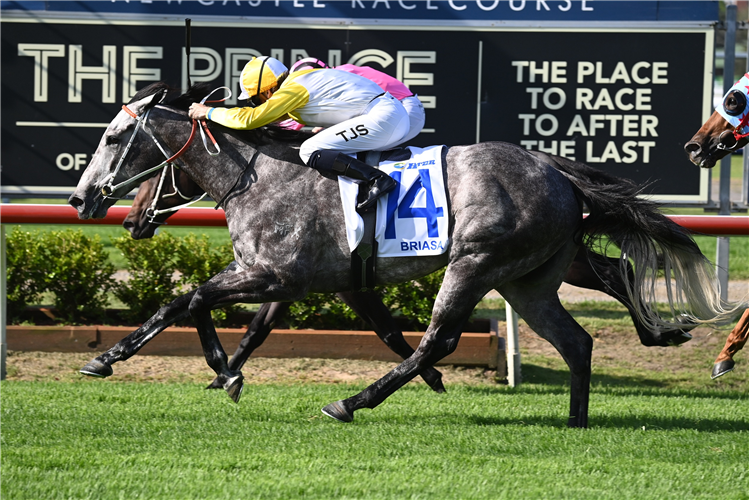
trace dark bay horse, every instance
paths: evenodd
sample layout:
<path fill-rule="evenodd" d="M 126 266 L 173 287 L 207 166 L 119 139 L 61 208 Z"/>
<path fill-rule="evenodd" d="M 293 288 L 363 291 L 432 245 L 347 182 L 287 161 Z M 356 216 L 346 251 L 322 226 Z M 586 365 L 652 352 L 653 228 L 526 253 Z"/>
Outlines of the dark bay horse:
<path fill-rule="evenodd" d="M 446 266 L 445 278 L 434 305 L 431 323 L 414 354 L 359 394 L 327 405 L 322 412 L 341 421 L 352 421 L 356 410 L 376 407 L 400 387 L 455 349 L 463 326 L 478 302 L 491 290 L 496 288 L 535 332 L 553 344 L 571 369 L 571 390 L 568 426 L 587 427 L 591 364 L 592 339 L 562 306 L 556 291 L 580 246 L 594 247 L 602 236 L 620 245 L 623 257 L 620 273 L 627 284 L 625 260 L 633 261 L 634 279 L 627 291 L 640 319 L 654 329 L 670 329 L 730 322 L 744 304 L 722 304 L 711 265 L 685 230 L 660 213 L 652 202 L 638 197 L 639 186 L 583 165 L 562 163 L 558 170 L 517 145 L 496 142 L 446 148 L 443 155 L 443 173 L 449 201 L 444 214 L 450 222 L 450 243 L 444 255 L 378 259 L 378 282 L 384 285 L 412 280 Z M 211 319 L 210 309 L 239 302 L 255 303 L 299 300 L 309 293 L 345 290 L 349 287 L 349 252 L 337 184 L 312 170 L 262 153 L 262 146 L 272 141 L 264 130 L 240 131 L 211 126 L 222 152 L 220 157 L 209 156 L 200 144 L 188 143 L 196 125 L 185 116 L 191 93 L 167 103 L 165 88 L 152 84 L 118 114 L 106 130 L 69 203 L 77 209 L 80 218 L 103 217 L 112 204 L 164 164 L 166 155 L 224 208 L 236 260 L 202 286 L 163 307 L 125 340 L 84 366 L 85 373 L 104 376 L 112 373 L 111 365 L 132 355 L 138 348 L 171 323 L 190 315 L 195 323 L 207 361 L 232 399 L 238 402 L 243 385 L 242 373 L 230 369 Z M 655 312 L 654 283 L 662 265 L 669 288 L 669 321 Z M 591 214 L 582 219 L 583 202 Z"/>
<path fill-rule="evenodd" d="M 730 123 L 716 110 L 702 126 L 684 148 L 691 161 L 696 165 L 702 168 L 713 168 L 719 160 L 731 153 L 746 146 L 749 142 L 749 136 L 742 135 L 743 127 L 738 127 Z M 711 375 L 713 379 L 732 371 L 735 365 L 733 356 L 744 347 L 749 337 L 749 310 L 747 310 L 729 335 L 723 349 L 715 360 Z M 729 91 L 723 102 L 720 106 L 727 107 L 732 114 L 738 111 L 738 116 L 746 116 L 749 112 L 746 105 L 746 96 L 744 100 L 744 105 L 740 110 L 741 98 Z"/>

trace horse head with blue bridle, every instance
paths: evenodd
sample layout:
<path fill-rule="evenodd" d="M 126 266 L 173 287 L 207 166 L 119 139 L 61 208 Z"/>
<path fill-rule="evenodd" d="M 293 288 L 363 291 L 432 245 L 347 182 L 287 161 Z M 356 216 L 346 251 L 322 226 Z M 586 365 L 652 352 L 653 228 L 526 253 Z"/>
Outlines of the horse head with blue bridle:
<path fill-rule="evenodd" d="M 641 187 L 576 162 L 563 162 L 556 168 L 517 145 L 495 142 L 446 148 L 441 160 L 447 202 L 443 214 L 448 218 L 450 242 L 444 254 L 421 257 L 388 257 L 377 259 L 377 283 L 386 284 L 410 281 L 447 265 L 445 277 L 434 306 L 431 324 L 415 352 L 389 373 L 357 395 L 327 405 L 322 412 L 341 421 L 351 421 L 359 408 L 374 408 L 405 383 L 456 349 L 463 325 L 480 299 L 495 288 L 538 334 L 553 344 L 572 371 L 569 426 L 587 427 L 592 339 L 562 306 L 556 292 L 580 247 L 596 248 L 604 237 L 621 247 L 620 273 L 638 318 L 652 329 L 690 328 L 694 323 L 710 325 L 731 321 L 742 305 L 722 303 L 711 266 L 687 232 L 659 212 L 655 204 L 638 196 Z M 161 89 L 151 88 L 152 96 L 141 96 L 118 114 L 105 132 L 96 153 L 69 201 L 81 218 L 102 217 L 117 198 L 157 171 L 153 167 L 170 160 L 224 208 L 236 260 L 204 285 L 166 305 L 128 337 L 84 367 L 85 374 L 104 376 L 112 374 L 112 363 L 126 359 L 172 322 L 191 315 L 198 331 L 206 359 L 233 400 L 238 401 L 243 387 L 242 373 L 230 368 L 211 319 L 210 309 L 238 302 L 252 303 L 299 300 L 311 292 L 329 292 L 350 289 L 350 253 L 337 183 L 298 163 L 274 154 L 277 147 L 291 149 L 263 131 L 236 131 L 217 126 L 210 127 L 222 154 L 212 157 L 199 145 L 189 142 L 194 125 L 185 114 L 185 95 L 170 101 Z M 668 319 L 656 314 L 654 284 L 662 267 L 670 290 Z M 629 281 L 627 259 L 632 260 L 635 275 Z M 582 218 L 583 203 L 591 213 Z"/>

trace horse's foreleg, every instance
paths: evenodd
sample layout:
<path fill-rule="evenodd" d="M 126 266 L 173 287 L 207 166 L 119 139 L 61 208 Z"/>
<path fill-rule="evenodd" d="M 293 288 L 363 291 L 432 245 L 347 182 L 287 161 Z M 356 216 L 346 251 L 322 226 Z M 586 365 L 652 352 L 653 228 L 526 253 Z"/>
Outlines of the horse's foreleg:
<path fill-rule="evenodd" d="M 564 278 L 564 282 L 578 287 L 600 291 L 614 298 L 627 308 L 641 342 L 644 346 L 659 346 L 663 347 L 679 345 L 692 339 L 692 335 L 685 330 L 679 329 L 660 332 L 654 332 L 644 325 L 638 316 L 628 296 L 626 285 L 619 269 L 619 260 L 606 257 L 581 247 L 575 257 Z M 631 283 L 634 279 L 631 266 L 629 264 L 627 278 Z"/>
<path fill-rule="evenodd" d="M 228 363 L 229 369 L 233 371 L 240 370 L 244 365 L 254 350 L 258 348 L 267 338 L 274 326 L 277 320 L 285 315 L 292 303 L 290 302 L 275 302 L 271 303 L 263 303 L 258 310 L 235 352 L 232 356 Z M 218 377 L 206 388 L 211 389 L 222 388 L 222 384 Z"/>
<path fill-rule="evenodd" d="M 379 338 L 384 342 L 389 349 L 405 360 L 415 352 L 405 339 L 402 332 L 393 318 L 390 311 L 382 302 L 378 294 L 370 291 L 365 292 L 339 292 L 338 296 L 345 303 L 360 317 L 370 322 Z M 441 393 L 445 392 L 441 372 L 432 367 L 428 367 L 419 374 L 435 392 Z"/>
<path fill-rule="evenodd" d="M 236 303 L 252 303 L 269 301 L 294 300 L 298 298 L 298 294 L 304 293 L 303 288 L 294 283 L 283 283 L 273 274 L 263 269 L 248 269 L 238 272 L 221 274 L 214 277 L 197 289 L 189 305 L 189 312 L 196 326 L 207 363 L 217 375 L 219 382 L 235 402 L 239 401 L 243 386 L 243 377 L 240 370 L 229 368 L 226 354 L 217 335 L 210 313 L 212 309 Z M 303 271 L 296 274 L 302 276 Z"/>
<path fill-rule="evenodd" d="M 743 314 L 738 323 L 730 333 L 723 349 L 716 359 L 714 365 L 711 376 L 713 380 L 733 370 L 735 364 L 733 360 L 735 353 L 742 349 L 746 343 L 749 336 L 749 308 Z"/>
<path fill-rule="evenodd" d="M 194 291 L 175 299 L 169 304 L 163 307 L 140 327 L 123 339 L 110 349 L 88 363 L 79 371 L 83 374 L 100 377 L 106 377 L 114 374 L 111 365 L 116 362 L 126 360 L 135 354 L 147 343 L 171 324 L 188 317 L 188 306 L 194 295 Z"/>

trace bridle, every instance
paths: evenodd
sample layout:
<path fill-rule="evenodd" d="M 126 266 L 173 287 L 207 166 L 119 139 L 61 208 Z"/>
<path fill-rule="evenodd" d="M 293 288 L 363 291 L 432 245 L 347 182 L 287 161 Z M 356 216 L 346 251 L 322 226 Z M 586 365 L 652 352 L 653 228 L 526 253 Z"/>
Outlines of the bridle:
<path fill-rule="evenodd" d="M 742 118 L 739 124 L 732 130 L 726 130 L 722 132 L 719 136 L 718 141 L 717 148 L 722 150 L 731 151 L 737 148 L 740 140 L 744 138 L 749 137 L 749 132 L 741 135 L 740 131 L 749 124 L 749 112 L 747 112 Z M 729 147 L 723 141 L 723 139 L 726 134 L 732 134 L 735 141 L 733 145 Z"/>
<path fill-rule="evenodd" d="M 182 156 L 194 139 L 198 121 L 192 119 L 192 127 L 190 135 L 187 141 L 178 152 L 170 156 L 152 131 L 147 128 L 149 114 L 153 108 L 149 107 L 141 117 L 124 105 L 121 108 L 137 122 L 129 141 L 113 172 L 107 176 L 106 183 L 101 190 L 104 199 L 110 198 L 118 200 L 123 198 L 114 196 L 117 191 L 127 187 L 125 193 L 129 192 L 135 182 L 144 177 L 162 168 L 162 175 L 154 202 L 149 210 L 154 209 L 159 197 L 167 168 L 171 166 L 178 168 L 173 162 Z M 166 159 L 159 164 L 146 170 L 115 185 L 114 180 L 119 172 L 136 137 L 139 129 L 147 133 L 162 153 Z M 220 147 L 210 131 L 205 120 L 200 120 L 201 127 L 200 131 L 204 146 L 209 155 L 215 156 L 221 153 Z M 208 94 L 201 100 L 201 104 L 208 102 L 222 102 L 231 97 L 231 91 L 226 87 L 219 87 Z M 216 91 L 226 89 L 229 95 L 220 100 L 206 101 Z M 216 151 L 210 151 L 207 140 L 209 136 Z M 179 191 L 175 184 L 175 192 Z"/>
<path fill-rule="evenodd" d="M 177 167 L 173 164 L 166 164 L 163 168 L 159 181 L 157 189 L 150 206 L 146 211 L 146 216 L 149 223 L 159 225 L 167 223 L 164 221 L 160 222 L 155 220 L 158 215 L 175 212 L 181 209 L 192 205 L 204 199 L 208 195 L 205 191 L 200 197 L 187 196 L 182 193 L 176 183 L 176 172 L 174 171 Z M 163 198 L 173 197 L 178 196 L 187 202 L 170 208 L 158 209 L 157 204 Z M 167 168 L 171 168 L 172 187 L 174 191 L 170 193 L 162 194 L 162 190 L 167 174 Z"/>

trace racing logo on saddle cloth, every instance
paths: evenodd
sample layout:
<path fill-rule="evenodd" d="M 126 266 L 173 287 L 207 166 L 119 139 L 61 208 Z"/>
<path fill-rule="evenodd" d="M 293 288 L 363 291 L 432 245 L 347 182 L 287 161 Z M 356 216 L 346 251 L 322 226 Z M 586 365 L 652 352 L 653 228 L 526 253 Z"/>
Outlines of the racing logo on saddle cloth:
<path fill-rule="evenodd" d="M 405 160 L 380 162 L 379 169 L 396 179 L 397 185 L 395 189 L 377 201 L 377 222 L 375 236 L 378 243 L 378 257 L 403 257 L 439 255 L 445 252 L 449 243 L 447 203 L 442 168 L 442 151 L 444 146 L 434 146 L 424 149 L 408 146 L 412 158 Z M 360 216 L 355 212 L 356 198 L 359 186 L 344 178 L 340 178 L 339 184 L 346 221 L 348 242 L 352 252 L 361 240 L 363 233 L 363 223 Z"/>

